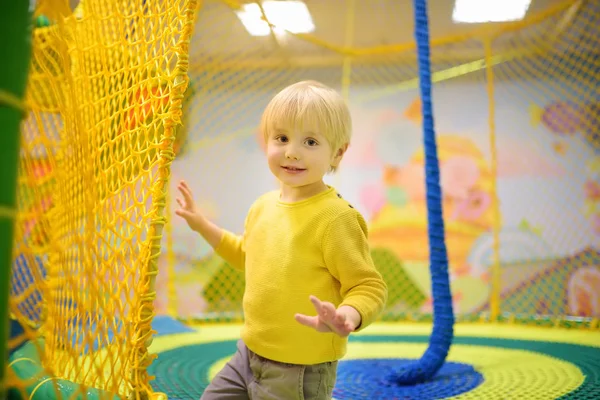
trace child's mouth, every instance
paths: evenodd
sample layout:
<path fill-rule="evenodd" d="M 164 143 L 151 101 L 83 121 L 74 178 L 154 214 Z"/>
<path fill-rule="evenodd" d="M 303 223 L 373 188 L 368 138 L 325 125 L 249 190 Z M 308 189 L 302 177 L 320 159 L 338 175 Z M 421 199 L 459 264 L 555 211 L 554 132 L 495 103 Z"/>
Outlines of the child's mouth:
<path fill-rule="evenodd" d="M 299 173 L 305 171 L 305 169 L 297 168 L 298 167 L 283 166 L 282 168 L 288 172 L 293 173 Z"/>

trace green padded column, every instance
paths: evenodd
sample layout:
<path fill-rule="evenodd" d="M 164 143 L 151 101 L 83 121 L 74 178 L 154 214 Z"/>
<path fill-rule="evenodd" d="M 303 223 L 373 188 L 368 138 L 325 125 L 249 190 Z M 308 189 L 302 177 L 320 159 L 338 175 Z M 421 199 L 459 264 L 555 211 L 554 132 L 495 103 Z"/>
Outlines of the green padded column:
<path fill-rule="evenodd" d="M 13 234 L 16 211 L 16 192 L 19 146 L 20 138 L 20 123 L 24 115 L 23 109 L 18 105 L 23 102 L 26 85 L 31 53 L 31 46 L 30 27 L 31 19 L 28 0 L 13 0 L 4 2 L 0 16 L 0 52 L 2 59 L 0 66 L 0 399 L 5 398 L 5 364 L 7 357 L 8 326 L 8 307 L 9 283 L 12 255 Z"/>

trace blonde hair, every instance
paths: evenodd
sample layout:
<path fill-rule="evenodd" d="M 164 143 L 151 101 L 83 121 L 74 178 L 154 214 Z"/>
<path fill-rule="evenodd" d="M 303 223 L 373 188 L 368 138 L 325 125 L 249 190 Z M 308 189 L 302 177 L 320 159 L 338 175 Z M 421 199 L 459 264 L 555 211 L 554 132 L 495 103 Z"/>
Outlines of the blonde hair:
<path fill-rule="evenodd" d="M 265 142 L 274 129 L 282 127 L 296 127 L 300 129 L 307 125 L 318 127 L 320 133 L 325 136 L 335 154 L 346 145 L 350 143 L 352 127 L 350 112 L 343 98 L 333 89 L 317 81 L 308 80 L 292 84 L 276 94 L 266 107 L 261 118 L 260 128 Z M 330 170 L 335 171 L 336 167 L 332 166 Z"/>

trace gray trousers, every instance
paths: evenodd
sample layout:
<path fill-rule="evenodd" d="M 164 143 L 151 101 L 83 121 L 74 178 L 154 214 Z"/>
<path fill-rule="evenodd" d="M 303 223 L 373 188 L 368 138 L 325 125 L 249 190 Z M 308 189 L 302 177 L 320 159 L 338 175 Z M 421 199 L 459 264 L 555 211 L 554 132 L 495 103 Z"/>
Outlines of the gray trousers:
<path fill-rule="evenodd" d="M 233 357 L 215 377 L 202 395 L 201 400 L 240 400 L 244 399 L 255 400 L 327 400 L 331 399 L 337 373 L 337 361 L 313 365 L 299 365 L 282 363 L 266 359 L 250 351 L 240 339 L 237 344 L 237 351 Z"/>

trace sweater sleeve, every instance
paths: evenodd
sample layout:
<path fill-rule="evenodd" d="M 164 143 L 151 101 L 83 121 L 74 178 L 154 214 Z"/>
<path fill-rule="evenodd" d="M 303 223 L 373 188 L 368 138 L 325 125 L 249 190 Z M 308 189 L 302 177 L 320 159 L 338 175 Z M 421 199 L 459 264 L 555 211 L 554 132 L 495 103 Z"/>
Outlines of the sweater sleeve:
<path fill-rule="evenodd" d="M 245 257 L 244 238 L 245 232 L 241 235 L 237 235 L 227 230 L 223 229 L 223 234 L 219 245 L 215 248 L 215 252 L 219 255 L 233 267 L 240 270 L 244 270 L 245 264 Z"/>
<path fill-rule="evenodd" d="M 244 231 L 240 236 L 234 233 L 224 229 L 220 243 L 215 249 L 215 252 L 219 255 L 233 267 L 239 270 L 245 270 L 245 264 L 246 253 L 245 248 L 245 238 L 248 233 L 252 212 L 252 208 L 251 208 L 244 222 Z"/>
<path fill-rule="evenodd" d="M 381 275 L 373 263 L 367 238 L 368 234 L 366 223 L 360 213 L 353 209 L 349 209 L 341 214 L 328 225 L 323 238 L 323 250 L 325 263 L 330 272 L 340 283 L 340 293 L 342 297 L 342 305 L 347 305 L 356 309 L 361 316 L 361 324 L 356 330 L 362 330 L 373 322 L 382 311 L 387 299 L 387 287 Z"/>

